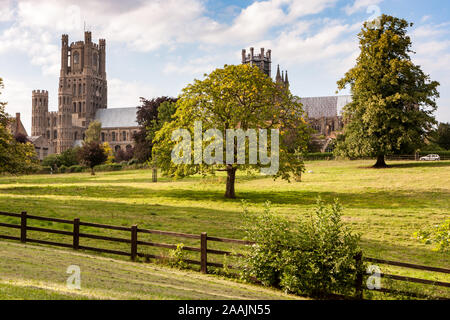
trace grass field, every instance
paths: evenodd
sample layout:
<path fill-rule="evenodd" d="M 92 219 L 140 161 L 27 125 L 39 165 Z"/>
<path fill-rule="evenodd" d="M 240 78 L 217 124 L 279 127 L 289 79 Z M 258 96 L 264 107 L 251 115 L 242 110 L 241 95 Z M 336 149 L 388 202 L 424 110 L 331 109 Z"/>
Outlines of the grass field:
<path fill-rule="evenodd" d="M 268 177 L 238 175 L 236 189 L 238 199 L 228 200 L 223 197 L 226 176 L 206 177 L 194 177 L 177 181 L 161 177 L 157 183 L 151 183 L 151 170 L 107 172 L 91 176 L 87 173 L 54 175 L 38 175 L 0 178 L 0 210 L 12 212 L 26 211 L 30 214 L 72 219 L 77 216 L 83 221 L 129 226 L 133 224 L 146 228 L 192 233 L 208 232 L 209 236 L 243 238 L 241 199 L 246 199 L 254 210 L 260 210 L 266 201 L 271 201 L 274 211 L 293 220 L 313 209 L 318 195 L 328 202 L 338 197 L 345 208 L 344 219 L 356 231 L 362 233 L 362 244 L 366 255 L 373 257 L 440 267 L 450 268 L 450 255 L 433 252 L 431 247 L 420 243 L 411 236 L 415 231 L 440 223 L 450 216 L 450 160 L 433 163 L 417 162 L 391 162 L 392 169 L 369 169 L 373 161 L 316 161 L 306 163 L 308 172 L 303 175 L 301 182 L 274 181 Z M 58 227 L 58 224 L 35 221 L 36 226 Z M 434 279 L 436 277 L 413 271 L 407 274 Z M 1 222 L 18 223 L 16 218 L 0 217 Z M 0 228 L 0 233 L 17 235 L 17 231 Z M 448 277 L 435 275 L 438 280 L 449 281 Z M 40 233 L 39 238 L 49 239 L 56 236 L 44 236 Z M 165 240 L 163 242 L 176 243 L 179 239 Z M 110 236 L 116 232 L 104 231 Z"/>
<path fill-rule="evenodd" d="M 287 295 L 277 291 L 263 288 L 253 285 L 238 283 L 192 271 L 182 271 L 152 264 L 134 263 L 126 261 L 43 247 L 39 248 L 39 254 L 36 254 L 36 247 L 17 243 L 1 242 L 0 250 L 0 299 L 147 299 L 285 299 L 298 299 L 298 297 Z M 81 290 L 68 289 L 65 282 L 69 276 L 66 272 L 68 265 L 79 265 L 81 272 Z"/>

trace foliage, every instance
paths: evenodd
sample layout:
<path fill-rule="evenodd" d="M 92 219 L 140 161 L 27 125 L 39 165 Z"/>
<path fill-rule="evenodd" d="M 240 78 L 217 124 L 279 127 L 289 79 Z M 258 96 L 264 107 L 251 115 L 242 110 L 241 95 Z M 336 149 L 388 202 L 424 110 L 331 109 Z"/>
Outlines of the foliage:
<path fill-rule="evenodd" d="M 12 135 L 7 128 L 8 118 L 4 109 L 7 104 L 4 102 L 0 102 L 0 173 L 9 173 L 14 174 L 35 172 L 38 168 L 38 159 L 37 159 L 34 147 L 31 143 L 16 140 Z M 0 77 L 0 89 L 3 89 L 3 82 Z"/>
<path fill-rule="evenodd" d="M 363 272 L 363 266 L 356 261 L 355 257 L 361 250 L 359 246 L 360 236 L 353 234 L 349 228 L 342 222 L 342 208 L 337 200 L 330 206 L 326 207 L 323 201 L 319 199 L 314 213 L 307 217 L 301 217 L 295 226 L 284 218 L 277 216 L 270 211 L 270 205 L 266 204 L 263 214 L 249 214 L 248 210 L 244 209 L 245 225 L 248 239 L 257 243 L 252 246 L 250 255 L 245 258 L 245 276 L 255 278 L 264 284 L 279 287 L 288 292 L 299 294 L 304 294 L 316 297 L 325 297 L 331 294 L 351 295 L 354 291 L 357 273 Z"/>
<path fill-rule="evenodd" d="M 107 158 L 106 163 L 109 164 L 113 163 L 115 159 L 115 157 L 113 151 L 108 142 L 104 142 L 103 145 L 104 150 L 107 155 Z"/>
<path fill-rule="evenodd" d="M 101 130 L 101 123 L 98 121 L 95 120 L 90 122 L 88 127 L 85 132 L 85 137 L 84 141 L 88 143 L 93 142 L 100 142 Z"/>
<path fill-rule="evenodd" d="M 183 243 L 178 243 L 176 249 L 171 249 L 169 252 L 169 264 L 173 267 L 175 267 L 180 269 L 184 269 L 188 266 L 187 265 L 185 261 L 185 253 L 183 249 L 184 245 Z"/>
<path fill-rule="evenodd" d="M 58 154 L 59 161 L 61 165 L 66 165 L 64 166 L 69 167 L 80 164 L 79 163 L 78 158 L 78 152 L 80 147 L 73 147 L 75 148 L 70 148 L 64 151 L 59 155 Z"/>
<path fill-rule="evenodd" d="M 100 172 L 101 171 L 119 171 L 123 169 L 123 168 L 122 164 L 114 163 L 110 163 L 112 164 L 103 164 L 95 166 L 95 170 Z"/>
<path fill-rule="evenodd" d="M 127 148 L 125 151 L 121 149 L 118 150 L 115 155 L 115 161 L 118 162 L 126 161 L 127 162 L 131 160 L 133 158 L 134 154 L 134 148 Z"/>
<path fill-rule="evenodd" d="M 78 153 L 80 148 L 78 147 L 74 147 L 76 148 L 70 148 L 66 150 L 60 154 L 51 154 L 45 157 L 42 161 L 42 165 L 44 166 L 48 166 L 52 168 L 55 170 L 63 165 L 66 167 L 70 167 L 76 165 L 80 164 L 79 163 Z"/>
<path fill-rule="evenodd" d="M 83 171 L 83 167 L 79 165 L 73 165 L 68 168 L 67 168 L 66 172 L 74 173 L 78 173 Z"/>
<path fill-rule="evenodd" d="M 47 156 L 42 160 L 42 165 L 50 167 L 54 169 L 55 169 L 62 165 L 61 164 L 59 156 L 56 154 L 51 154 Z"/>
<path fill-rule="evenodd" d="M 410 55 L 411 51 L 411 40 L 407 33 L 407 28 L 413 25 L 405 20 L 386 15 L 381 15 L 379 28 L 372 28 L 370 23 L 366 22 L 358 35 L 361 51 L 355 66 L 347 72 L 343 78 L 337 82 L 340 90 L 350 85 L 353 101 L 344 107 L 343 117 L 346 122 L 343 139 L 337 145 L 335 151 L 337 155 L 352 157 L 365 156 L 377 156 L 377 166 L 381 167 L 385 166 L 384 155 L 401 152 L 406 149 L 416 149 L 423 144 L 424 139 L 436 122 L 432 113 L 437 109 L 436 100 L 439 96 L 437 89 L 439 82 L 431 81 L 429 75 L 425 74 L 418 65 L 413 64 Z"/>
<path fill-rule="evenodd" d="M 253 277 L 266 286 L 279 286 L 284 267 L 283 256 L 283 252 L 293 246 L 292 230 L 290 228 L 290 223 L 285 219 L 272 213 L 270 207 L 270 202 L 266 202 L 263 212 L 259 214 L 253 214 L 248 210 L 247 203 L 243 200 L 243 207 L 244 227 L 246 231 L 246 238 L 251 241 L 257 243 L 252 246 L 249 255 L 245 258 L 244 265 L 244 277 L 249 278 Z"/>
<path fill-rule="evenodd" d="M 107 160 L 107 155 L 102 145 L 94 141 L 89 142 L 85 142 L 78 152 L 78 157 L 81 163 L 87 167 L 91 168 L 91 174 L 94 175 L 94 167 L 103 163 Z"/>
<path fill-rule="evenodd" d="M 193 137 L 194 121 L 202 121 L 203 131 L 210 129 L 216 129 L 223 133 L 228 129 L 280 129 L 279 169 L 273 177 L 289 180 L 291 174 L 300 175 L 303 170 L 303 165 L 298 153 L 305 150 L 307 137 L 305 123 L 302 117 L 303 113 L 300 102 L 289 91 L 277 85 L 258 68 L 245 65 L 232 66 L 214 70 L 203 80 L 197 80 L 185 87 L 177 102 L 176 111 L 171 122 L 166 122 L 162 128 L 155 134 L 153 155 L 158 165 L 165 174 L 174 177 L 183 177 L 199 173 L 204 175 L 226 170 L 228 175 L 226 197 L 233 198 L 235 173 L 238 168 L 249 171 L 264 167 L 258 159 L 257 164 L 238 164 L 228 165 L 215 163 L 211 164 L 176 164 L 171 161 L 171 153 L 177 142 L 171 139 L 172 132 L 180 128 L 187 129 Z M 292 130 L 296 133 L 294 137 L 289 135 L 289 145 L 285 140 L 286 134 Z M 293 144 L 297 145 L 297 153 L 289 152 L 289 147 Z M 203 140 L 203 148 L 212 143 Z M 225 147 L 222 159 L 226 159 Z M 235 146 L 234 155 L 236 159 L 237 150 Z M 193 153 L 193 142 L 191 148 Z"/>
<path fill-rule="evenodd" d="M 435 245 L 434 251 L 445 252 L 449 251 L 450 247 L 450 219 L 446 219 L 443 223 L 439 225 L 435 225 L 433 229 L 429 230 L 422 230 L 414 233 L 414 237 L 422 242 L 426 244 L 431 244 Z"/>
<path fill-rule="evenodd" d="M 450 123 L 441 123 L 443 122 L 439 123 L 438 127 L 431 135 L 431 141 L 444 150 L 450 150 Z"/>
<path fill-rule="evenodd" d="M 160 129 L 164 123 L 170 121 L 176 107 L 175 103 L 178 99 L 169 97 L 163 96 L 162 97 L 154 98 L 150 100 L 140 97 L 141 105 L 138 109 L 137 114 L 137 121 L 140 126 L 140 130 L 134 135 L 135 145 L 134 156 L 141 164 L 151 158 L 152 153 L 153 139 L 156 131 Z"/>

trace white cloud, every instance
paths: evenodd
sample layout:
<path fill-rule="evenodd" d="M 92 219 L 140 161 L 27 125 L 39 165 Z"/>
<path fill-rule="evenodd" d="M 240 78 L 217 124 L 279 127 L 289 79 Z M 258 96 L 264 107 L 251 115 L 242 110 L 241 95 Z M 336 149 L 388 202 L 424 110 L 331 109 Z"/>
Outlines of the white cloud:
<path fill-rule="evenodd" d="M 160 96 L 162 91 L 147 84 L 141 82 L 135 81 L 124 81 L 117 78 L 108 79 L 108 108 L 129 107 L 134 107 L 139 105 L 139 97 L 147 97 Z"/>
<path fill-rule="evenodd" d="M 30 130 L 31 126 L 31 95 L 32 89 L 29 85 L 24 82 L 10 78 L 4 78 L 3 80 L 5 87 L 2 91 L 1 100 L 7 102 L 6 110 L 10 115 L 14 116 L 17 112 L 21 113 L 21 120 L 24 125 L 26 129 L 28 134 L 31 134 Z"/>
<path fill-rule="evenodd" d="M 14 10 L 12 0 L 0 0 L 0 22 L 5 22 L 13 20 L 14 14 Z"/>
<path fill-rule="evenodd" d="M 375 6 L 382 2 L 384 0 L 355 0 L 353 4 L 354 5 L 347 5 L 344 9 L 347 15 L 351 15 L 357 12 L 362 10 L 366 10 L 367 13 L 375 13 L 370 10 L 377 8 L 373 6 Z M 379 12 L 375 14 L 379 15 Z"/>

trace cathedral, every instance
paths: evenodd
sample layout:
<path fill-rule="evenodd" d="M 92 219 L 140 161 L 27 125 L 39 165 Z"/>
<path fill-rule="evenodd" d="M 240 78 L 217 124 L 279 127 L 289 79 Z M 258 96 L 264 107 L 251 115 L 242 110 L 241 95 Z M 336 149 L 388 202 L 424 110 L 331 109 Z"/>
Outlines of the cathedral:
<path fill-rule="evenodd" d="M 32 90 L 32 125 L 31 136 L 27 139 L 34 144 L 38 157 L 42 160 L 46 155 L 54 153 L 61 153 L 70 148 L 81 145 L 90 122 L 99 121 L 102 127 L 101 134 L 101 142 L 108 142 L 114 151 L 126 150 L 134 146 L 133 135 L 140 129 L 136 120 L 137 107 L 107 109 L 106 44 L 105 39 L 99 39 L 98 44 L 92 41 L 91 32 L 86 31 L 84 35 L 84 41 L 70 42 L 67 34 L 62 35 L 61 44 L 61 66 L 58 93 L 58 111 L 49 111 L 49 95 L 47 90 Z M 299 99 L 307 113 L 307 121 L 317 132 L 316 136 L 326 142 L 335 137 L 337 132 L 341 130 L 343 125 L 342 120 L 338 115 L 338 109 L 351 101 L 351 96 L 307 97 Z M 246 49 L 242 49 L 242 63 L 258 67 L 271 78 L 271 50 L 266 51 L 262 47 L 259 53 L 254 53 L 254 48 L 250 48 L 248 55 Z M 288 71 L 281 71 L 278 64 L 275 79 L 276 83 L 289 89 Z"/>
<path fill-rule="evenodd" d="M 114 150 L 132 148 L 134 144 L 133 134 L 138 131 L 138 124 L 136 120 L 137 107 L 107 109 L 106 50 L 106 39 L 99 39 L 98 45 L 92 41 L 91 32 L 85 31 L 84 41 L 70 42 L 67 34 L 62 35 L 61 46 L 61 66 L 58 93 L 58 111 L 49 111 L 48 107 L 49 101 L 48 90 L 32 90 L 32 123 L 31 138 L 35 140 L 39 137 L 43 137 L 48 143 L 48 154 L 55 153 L 60 153 L 72 147 L 80 145 L 84 137 L 84 133 L 91 121 L 99 121 L 102 125 L 101 138 L 102 142 L 108 142 Z"/>
<path fill-rule="evenodd" d="M 307 121 L 310 127 L 317 131 L 313 136 L 319 146 L 319 151 L 326 151 L 328 145 L 337 135 L 343 128 L 343 124 L 342 117 L 338 115 L 338 111 L 351 101 L 351 96 L 347 95 L 340 96 L 306 97 L 300 99 L 307 117 Z M 248 55 L 245 49 L 242 50 L 242 64 L 246 64 L 259 67 L 267 76 L 271 77 L 271 50 L 260 49 L 260 53 L 255 53 L 254 48 L 250 48 L 250 52 Z M 288 71 L 281 71 L 278 64 L 275 82 L 289 89 Z"/>

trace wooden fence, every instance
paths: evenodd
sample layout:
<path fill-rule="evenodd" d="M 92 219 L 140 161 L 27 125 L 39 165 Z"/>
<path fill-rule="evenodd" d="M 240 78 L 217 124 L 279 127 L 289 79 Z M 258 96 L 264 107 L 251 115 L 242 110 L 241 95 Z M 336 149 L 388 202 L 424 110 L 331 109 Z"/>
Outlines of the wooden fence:
<path fill-rule="evenodd" d="M 38 216 L 30 215 L 26 212 L 16 213 L 0 212 L 0 216 L 6 216 L 20 218 L 20 224 L 0 223 L 0 227 L 20 229 L 20 237 L 0 234 L 0 239 L 21 241 L 23 243 L 33 243 L 70 248 L 77 250 L 84 250 L 131 257 L 132 261 L 139 257 L 150 259 L 167 259 L 163 256 L 143 253 L 138 252 L 138 247 L 155 247 L 169 249 L 177 249 L 177 245 L 139 240 L 139 234 L 149 234 L 199 240 L 201 247 L 183 246 L 182 250 L 194 252 L 199 252 L 200 260 L 185 259 L 183 261 L 188 264 L 199 265 L 202 273 L 208 273 L 208 267 L 225 268 L 224 263 L 208 262 L 208 254 L 242 257 L 244 254 L 208 248 L 208 242 L 215 242 L 228 243 L 246 246 L 254 244 L 254 242 L 242 240 L 209 236 L 204 232 L 200 234 L 191 234 L 157 230 L 142 229 L 135 225 L 129 227 L 108 225 L 88 222 L 83 222 L 78 218 L 71 220 Z M 365 257 L 361 254 L 354 258 L 360 263 L 369 262 L 441 273 L 450 274 L 450 269 L 424 266 L 400 262 Z M 129 244 L 129 251 L 123 251 L 80 245 L 80 238 L 96 239 Z M 381 277 L 389 279 L 450 288 L 450 283 L 381 273 Z M 33 239 L 27 236 L 27 231 L 33 231 L 68 236 L 72 237 L 72 244 L 45 240 Z M 129 238 L 111 237 L 80 232 L 81 227 L 89 227 L 112 230 L 129 232 Z M 27 220 L 38 220 L 73 225 L 73 231 L 67 231 L 37 227 L 28 225 Z M 363 284 L 363 275 L 358 275 L 355 286 L 357 299 L 362 299 L 364 290 L 368 290 Z M 406 295 L 414 297 L 426 297 L 421 294 L 401 291 L 385 288 L 376 290 L 385 293 L 393 293 Z M 228 269 L 239 269 L 237 266 L 227 265 Z M 442 299 L 449 299 L 449 297 L 442 297 Z"/>

